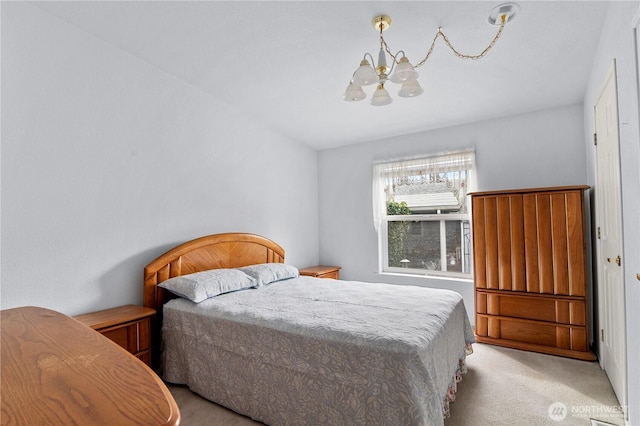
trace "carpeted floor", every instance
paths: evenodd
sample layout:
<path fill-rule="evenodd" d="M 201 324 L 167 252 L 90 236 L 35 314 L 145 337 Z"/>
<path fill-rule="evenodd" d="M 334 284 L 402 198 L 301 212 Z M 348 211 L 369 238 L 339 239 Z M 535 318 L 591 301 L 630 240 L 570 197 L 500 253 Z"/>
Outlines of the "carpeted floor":
<path fill-rule="evenodd" d="M 591 425 L 591 418 L 615 425 L 624 425 L 620 407 L 607 378 L 596 362 L 588 362 L 488 345 L 474 344 L 474 353 L 467 358 L 468 372 L 458 387 L 457 399 L 451 406 L 451 417 L 445 421 L 445 426 L 464 425 Z M 243 426 L 260 424 L 201 398 L 182 386 L 168 385 L 181 410 L 182 424 L 186 426 L 205 425 Z"/>

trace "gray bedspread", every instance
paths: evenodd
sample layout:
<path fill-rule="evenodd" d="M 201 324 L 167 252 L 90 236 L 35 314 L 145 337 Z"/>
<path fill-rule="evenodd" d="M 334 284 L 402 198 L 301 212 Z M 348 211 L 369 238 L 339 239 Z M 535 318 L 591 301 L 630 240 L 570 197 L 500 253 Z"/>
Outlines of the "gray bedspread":
<path fill-rule="evenodd" d="M 168 382 L 187 385 L 193 391 L 223 406 L 270 425 L 443 425 L 443 403 L 464 358 L 466 345 L 475 341 L 461 296 L 451 291 L 409 286 L 342 281 L 301 276 L 262 287 L 218 296 L 197 304 L 184 299 L 173 299 L 163 307 L 163 376 Z"/>

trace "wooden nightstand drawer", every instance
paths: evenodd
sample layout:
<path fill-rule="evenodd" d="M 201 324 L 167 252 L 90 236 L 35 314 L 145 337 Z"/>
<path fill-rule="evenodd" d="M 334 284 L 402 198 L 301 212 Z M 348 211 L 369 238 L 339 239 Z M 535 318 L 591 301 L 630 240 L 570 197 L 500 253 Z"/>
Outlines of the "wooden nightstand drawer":
<path fill-rule="evenodd" d="M 137 348 L 137 330 L 130 330 L 130 327 L 119 327 L 114 329 L 106 331 L 100 331 L 101 334 L 118 344 L 120 346 L 128 350 L 133 347 Z M 138 351 L 135 349 L 134 353 Z"/>
<path fill-rule="evenodd" d="M 319 278 L 324 278 L 339 279 L 339 272 L 342 267 L 336 266 L 319 265 L 321 266 L 317 266 L 299 269 L 300 275 L 307 276 L 311 276 Z"/>
<path fill-rule="evenodd" d="M 155 310 L 139 306 L 130 305 L 120 307 L 78 316 L 75 319 L 92 328 L 119 345 L 140 359 L 148 365 L 150 365 L 150 355 L 149 351 L 151 346 L 150 331 L 150 325 L 151 317 L 155 314 Z"/>

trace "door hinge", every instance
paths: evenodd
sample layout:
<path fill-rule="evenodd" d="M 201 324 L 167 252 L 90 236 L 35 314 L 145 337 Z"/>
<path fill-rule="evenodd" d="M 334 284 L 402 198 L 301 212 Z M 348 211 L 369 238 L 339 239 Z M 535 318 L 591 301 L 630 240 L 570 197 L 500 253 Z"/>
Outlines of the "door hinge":
<path fill-rule="evenodd" d="M 597 133 L 594 133 L 593 137 L 594 141 L 594 145 L 597 146 Z"/>
<path fill-rule="evenodd" d="M 604 329 L 601 329 L 600 332 L 600 339 L 603 343 L 604 341 Z"/>
<path fill-rule="evenodd" d="M 597 239 L 601 239 L 601 232 L 600 227 L 597 227 Z"/>

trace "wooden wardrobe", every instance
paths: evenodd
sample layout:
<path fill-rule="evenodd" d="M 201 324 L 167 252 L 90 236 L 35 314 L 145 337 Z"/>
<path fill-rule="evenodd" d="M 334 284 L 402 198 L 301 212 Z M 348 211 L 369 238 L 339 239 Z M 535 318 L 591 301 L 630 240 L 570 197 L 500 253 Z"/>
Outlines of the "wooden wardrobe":
<path fill-rule="evenodd" d="M 590 348 L 588 291 L 587 278 L 585 204 L 584 193 L 588 186 L 572 186 L 472 193 L 474 268 L 477 341 L 487 343 L 593 361 L 595 357 Z"/>

